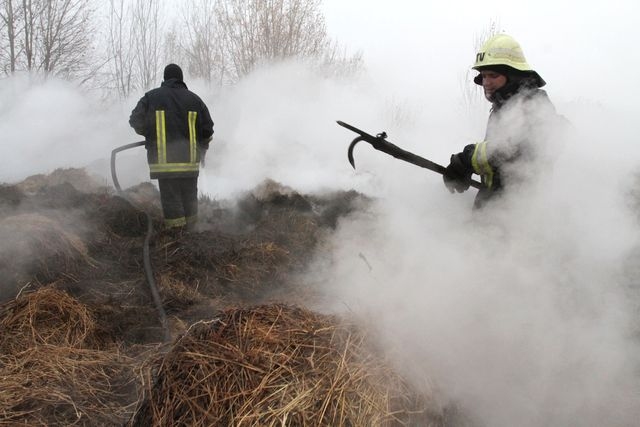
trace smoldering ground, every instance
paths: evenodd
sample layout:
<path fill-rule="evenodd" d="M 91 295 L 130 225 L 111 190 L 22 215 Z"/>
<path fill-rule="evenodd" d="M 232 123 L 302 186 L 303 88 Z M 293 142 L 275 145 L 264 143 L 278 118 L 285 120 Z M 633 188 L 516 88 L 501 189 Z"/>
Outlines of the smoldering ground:
<path fill-rule="evenodd" d="M 405 104 L 410 120 L 398 120 L 382 91 L 354 82 L 346 85 L 315 78 L 295 65 L 260 71 L 241 84 L 220 106 L 220 156 L 213 156 L 207 174 L 215 193 L 227 186 L 246 186 L 267 176 L 301 189 L 354 188 L 378 198 L 377 208 L 342 222 L 329 250 L 320 252 L 307 280 L 314 280 L 332 291 L 331 309 L 344 310 L 345 306 L 372 319 L 387 343 L 398 353 L 398 363 L 414 378 L 430 378 L 446 398 L 457 402 L 480 425 L 566 425 L 578 421 L 583 425 L 629 425 L 636 417 L 638 351 L 634 291 L 637 281 L 626 268 L 637 244 L 637 213 L 628 208 L 635 169 L 632 125 L 625 114 L 594 104 L 556 100 L 550 87 L 550 96 L 572 125 L 566 140 L 544 147 L 542 175 L 484 213 L 471 213 L 473 193 L 449 195 L 438 176 L 381 154 L 362 142 L 356 149 L 356 172 L 346 163 L 346 147 L 353 135 L 335 125 L 334 119 L 348 121 L 372 133 L 387 130 L 393 143 L 445 164 L 449 154 L 484 134 L 460 121 L 462 113 L 433 96 L 415 109 Z M 488 115 L 487 108 L 475 113 Z"/>
<path fill-rule="evenodd" d="M 564 111 L 575 124 L 565 145 L 548 147 L 554 165 L 543 165 L 548 172 L 483 211 L 472 212 L 470 196 L 445 193 L 436 179 L 422 182 L 415 176 L 414 185 L 396 184 L 379 200 L 375 213 L 345 220 L 335 236 L 331 254 L 317 262 L 321 278 L 353 311 L 365 313 L 398 352 L 400 364 L 412 378 L 433 378 L 442 391 L 468 411 L 477 424 L 495 426 L 632 425 L 638 417 L 638 361 L 638 276 L 627 268 L 637 262 L 638 212 L 630 210 L 628 192 L 634 185 L 633 170 L 639 168 L 629 157 L 633 139 L 619 117 L 600 109 Z M 613 139 L 606 129 L 593 125 L 595 117 L 616 125 L 617 135 Z"/>
<path fill-rule="evenodd" d="M 551 150 L 552 171 L 481 214 L 471 212 L 473 193 L 449 195 L 438 175 L 397 161 L 362 143 L 356 148 L 356 172 L 346 162 L 346 147 L 354 135 L 334 124 L 339 118 L 373 133 L 387 130 L 393 143 L 445 164 L 449 155 L 483 134 L 460 120 L 462 113 L 433 92 L 419 107 L 405 106 L 411 120 L 398 120 L 384 90 L 363 79 L 338 82 L 320 77 L 295 63 L 262 70 L 215 98 L 195 81 L 192 86 L 210 106 L 217 129 L 205 172 L 209 194 L 217 199 L 247 189 L 268 177 L 303 191 L 355 188 L 378 199 L 373 209 L 341 222 L 330 246 L 320 251 L 306 279 L 322 285 L 332 296 L 323 308 L 343 311 L 345 306 L 370 320 L 397 357 L 397 365 L 417 379 L 428 377 L 444 398 L 456 401 L 479 425 L 627 425 L 637 418 L 638 349 L 633 296 L 637 279 L 627 267 L 637 242 L 637 214 L 628 204 L 637 155 L 628 116 L 592 105 L 572 104 L 551 99 L 575 127 L 574 135 L 557 151 Z M 131 105 L 111 108 L 106 118 L 90 119 L 91 128 L 76 133 L 62 116 L 41 115 L 41 125 L 29 128 L 19 163 L 3 166 L 3 181 L 64 166 L 82 166 L 107 157 L 110 150 L 135 138 L 126 123 Z M 146 179 L 144 157 L 138 152 L 119 170 L 125 186 Z M 2 127 L 6 135 L 19 135 L 31 111 L 3 108 Z M 58 114 L 77 118 L 94 109 L 73 94 L 69 104 L 62 102 Z M 24 90 L 36 98 L 58 92 L 55 83 Z M 30 156 L 49 151 L 55 155 Z"/>

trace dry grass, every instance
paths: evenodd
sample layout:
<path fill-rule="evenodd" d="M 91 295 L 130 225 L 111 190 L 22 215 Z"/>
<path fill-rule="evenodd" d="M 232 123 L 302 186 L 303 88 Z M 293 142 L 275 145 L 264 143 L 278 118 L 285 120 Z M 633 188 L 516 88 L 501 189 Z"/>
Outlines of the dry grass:
<path fill-rule="evenodd" d="M 309 250 L 314 248 L 320 237 L 321 231 L 315 218 L 301 214 L 293 210 L 283 210 L 264 219 L 257 225 L 256 234 L 258 239 L 269 242 L 274 242 L 285 248 L 294 255 L 300 263 L 309 256 Z"/>
<path fill-rule="evenodd" d="M 226 253 L 224 257 L 219 258 L 220 262 L 215 271 L 218 278 L 228 282 L 239 283 L 249 288 L 253 289 L 258 288 L 270 279 L 276 279 L 285 271 L 289 264 L 290 260 L 290 256 L 289 252 L 272 242 L 255 242 L 247 241 L 237 250 Z"/>
<path fill-rule="evenodd" d="M 159 275 L 156 281 L 159 291 L 162 296 L 163 306 L 168 310 L 175 311 L 182 310 L 204 299 L 203 295 L 197 290 L 197 286 L 192 286 L 186 283 L 175 275 L 169 271 Z"/>
<path fill-rule="evenodd" d="M 57 169 L 47 175 L 40 174 L 30 176 L 16 186 L 26 193 L 35 193 L 49 187 L 67 183 L 70 184 L 79 191 L 84 193 L 88 193 L 100 191 L 104 186 L 99 183 L 100 179 L 90 176 L 85 169 L 68 168 L 64 169 Z"/>
<path fill-rule="evenodd" d="M 216 321 L 197 323 L 177 342 L 170 352 L 152 363 L 154 375 L 145 377 L 146 395 L 131 425 L 138 426 L 167 425 L 207 426 L 212 425 L 256 426 L 292 425 L 297 426 L 348 426 L 441 425 L 441 417 L 429 397 L 415 392 L 403 379 L 396 375 L 368 343 L 366 334 L 352 325 L 341 323 L 339 319 L 284 305 L 265 305 L 247 309 L 226 310 Z"/>
<path fill-rule="evenodd" d="M 24 184 L 28 203 L 19 205 L 34 212 L 0 218 L 0 292 L 5 299 L 11 292 L 18 297 L 0 305 L 0 425 L 130 425 L 347 426 L 443 425 L 441 411 L 431 395 L 416 391 L 394 370 L 362 328 L 341 319 L 286 305 L 251 305 L 271 300 L 275 294 L 281 300 L 313 306 L 314 293 L 295 282 L 329 229 L 350 204 L 342 200 L 336 200 L 337 212 L 329 221 L 323 216 L 328 202 L 319 199 L 313 202 L 291 190 L 269 182 L 254 194 L 241 215 L 230 211 L 216 213 L 225 221 L 210 230 L 178 236 L 160 231 L 152 237 L 151 253 L 154 272 L 173 335 L 183 334 L 172 346 L 144 347 L 160 341 L 158 322 L 144 282 L 141 247 L 147 221 L 130 203 L 106 193 L 86 196 L 77 192 L 69 182 L 85 179 L 73 171 L 60 171 L 57 175 L 38 177 Z M 141 187 L 138 201 L 154 205 L 158 193 Z M 25 294 L 25 284 L 56 283 Z M 69 230 L 83 224 L 82 238 Z M 246 307 L 224 310 L 215 321 L 208 321 L 226 307 Z M 36 212 L 45 207 L 48 216 Z M 154 222 L 161 221 L 156 208 Z"/>
<path fill-rule="evenodd" d="M 51 345 L 38 345 L 19 352 L 0 355 L 0 425 L 12 426 L 19 425 L 65 426 L 70 425 L 121 425 L 128 417 L 131 411 L 129 395 L 133 393 L 133 377 L 130 360 L 125 356 L 115 351 L 103 351 Z"/>
<path fill-rule="evenodd" d="M 94 348 L 99 342 L 95 335 L 95 322 L 92 315 L 85 306 L 65 293 L 50 287 L 45 287 L 4 304 L 0 308 L 0 425 L 119 425 L 130 415 L 133 389 L 133 362 L 114 346 L 103 350 Z"/>
<path fill-rule="evenodd" d="M 284 281 L 291 268 L 294 257 L 289 251 L 274 242 L 257 240 L 252 238 L 233 240 L 229 237 L 211 232 L 203 232 L 178 239 L 165 237 L 155 250 L 154 261 L 160 280 L 179 300 L 190 296 L 175 288 L 186 286 L 208 297 L 218 297 L 224 294 L 229 297 L 242 296 L 250 299 L 265 292 L 272 284 Z"/>
<path fill-rule="evenodd" d="M 7 277 L 18 277 L 24 274 L 37 274 L 41 280 L 54 280 L 60 273 L 69 274 L 76 272 L 83 266 L 92 266 L 96 262 L 89 256 L 87 247 L 79 237 L 73 233 L 64 229 L 58 221 L 40 214 L 30 213 L 11 216 L 0 220 L 0 239 L 3 243 L 0 247 L 0 268 Z"/>
<path fill-rule="evenodd" d="M 0 306 L 0 351 L 4 354 L 17 353 L 33 347 L 45 345 L 63 346 L 77 348 L 95 345 L 95 321 L 85 306 L 64 292 L 55 289 L 51 287 L 44 287 L 35 292 L 24 294 L 13 300 Z"/>

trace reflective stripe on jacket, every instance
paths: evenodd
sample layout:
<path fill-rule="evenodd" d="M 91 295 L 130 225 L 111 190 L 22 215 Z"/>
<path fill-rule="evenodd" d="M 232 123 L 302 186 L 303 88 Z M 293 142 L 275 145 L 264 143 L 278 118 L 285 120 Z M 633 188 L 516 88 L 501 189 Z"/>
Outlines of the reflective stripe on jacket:
<path fill-rule="evenodd" d="M 504 185 L 519 181 L 528 173 L 521 168 L 528 168 L 532 159 L 536 157 L 537 146 L 541 144 L 548 136 L 558 118 L 554 108 L 545 91 L 538 89 L 526 89 L 512 96 L 499 104 L 495 104 L 488 120 L 485 141 L 479 143 L 467 145 L 461 154 L 462 162 L 472 168 L 474 173 L 478 174 L 486 187 L 480 190 L 476 199 L 476 207 L 503 189 Z M 508 167 L 508 171 L 505 183 L 505 171 Z"/>
<path fill-rule="evenodd" d="M 150 175 L 152 179 L 165 178 L 193 177 L 198 176 L 200 156 L 200 151 L 208 148 L 209 141 L 213 133 L 213 122 L 207 107 L 197 95 L 187 89 L 184 83 L 175 79 L 171 79 L 162 83 L 160 87 L 147 92 L 140 100 L 132 112 L 129 122 L 138 134 L 145 136 Z"/>
<path fill-rule="evenodd" d="M 482 182 L 487 188 L 491 189 L 493 186 L 493 181 L 494 171 L 489 161 L 487 153 L 487 141 L 475 144 L 471 159 L 471 163 L 475 173 L 481 176 Z"/>

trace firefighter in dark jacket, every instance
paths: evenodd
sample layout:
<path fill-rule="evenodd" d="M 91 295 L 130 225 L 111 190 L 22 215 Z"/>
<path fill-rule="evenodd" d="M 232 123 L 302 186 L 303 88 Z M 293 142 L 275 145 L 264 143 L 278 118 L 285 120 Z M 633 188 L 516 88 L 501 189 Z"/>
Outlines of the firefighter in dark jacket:
<path fill-rule="evenodd" d="M 200 97 L 189 90 L 184 82 L 181 68 L 176 63 L 165 66 L 164 79 L 161 86 L 148 92 L 141 98 L 131 114 L 129 122 L 135 132 L 145 137 L 148 161 L 151 179 L 158 179 L 161 201 L 166 228 L 192 230 L 197 222 L 198 202 L 197 182 L 200 164 L 204 165 L 205 156 L 213 134 L 213 122 L 207 107 Z"/>
<path fill-rule="evenodd" d="M 539 89 L 546 84 L 539 74 L 527 63 L 520 45 L 511 37 L 505 34 L 499 34 L 489 39 L 477 54 L 474 69 L 480 72 L 474 79 L 475 83 L 483 87 L 485 97 L 492 105 L 484 141 L 466 146 L 462 152 L 452 155 L 444 179 L 445 184 L 452 193 L 467 191 L 473 173 L 480 175 L 484 187 L 478 191 L 473 208 L 480 208 L 489 200 L 494 198 L 505 190 L 522 182 L 535 173 L 534 161 L 561 119 L 557 114 L 545 91 Z"/>

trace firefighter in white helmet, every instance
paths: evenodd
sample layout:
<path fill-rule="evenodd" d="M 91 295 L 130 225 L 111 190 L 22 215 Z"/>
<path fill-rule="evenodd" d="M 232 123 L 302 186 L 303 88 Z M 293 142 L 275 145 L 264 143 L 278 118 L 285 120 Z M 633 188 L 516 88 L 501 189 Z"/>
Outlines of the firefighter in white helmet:
<path fill-rule="evenodd" d="M 513 38 L 505 34 L 498 34 L 488 40 L 477 54 L 473 68 L 480 73 L 473 79 L 475 83 L 483 87 L 485 97 L 492 105 L 484 140 L 476 144 L 467 145 L 462 152 L 452 155 L 444 179 L 445 184 L 452 193 L 467 191 L 473 173 L 479 174 L 484 185 L 475 199 L 474 208 L 482 207 L 486 201 L 502 193 L 504 189 L 520 181 L 529 171 L 525 171 L 526 167 L 535 156 L 540 139 L 547 137 L 558 117 L 545 91 L 539 89 L 546 84 L 539 74 L 528 64 L 520 46 Z"/>

